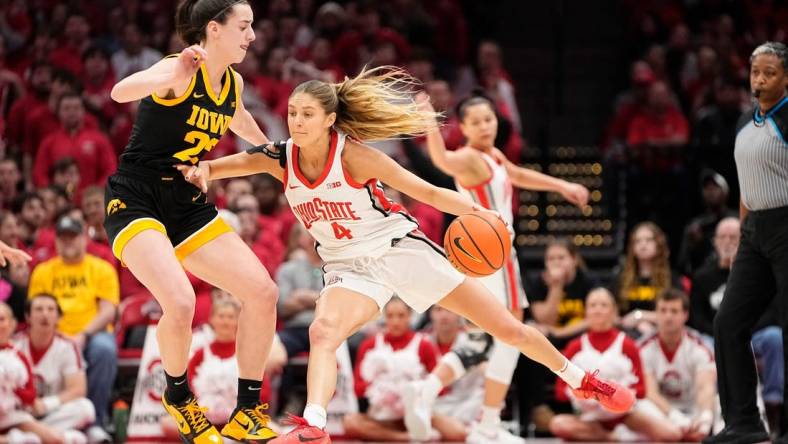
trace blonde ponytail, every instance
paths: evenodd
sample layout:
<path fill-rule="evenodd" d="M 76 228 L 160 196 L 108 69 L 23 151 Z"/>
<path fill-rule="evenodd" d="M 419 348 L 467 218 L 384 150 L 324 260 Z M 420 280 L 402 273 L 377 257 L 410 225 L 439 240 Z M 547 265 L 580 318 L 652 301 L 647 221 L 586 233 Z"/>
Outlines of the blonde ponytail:
<path fill-rule="evenodd" d="M 389 66 L 383 66 L 371 69 L 364 69 L 355 77 L 334 84 L 313 80 L 303 83 L 296 87 L 291 96 L 300 93 L 308 93 L 320 102 L 326 113 L 336 112 L 335 127 L 358 140 L 372 141 L 423 135 L 434 127 L 438 113 L 421 110 L 419 106 L 414 100 L 414 94 L 421 83 L 399 67 Z"/>

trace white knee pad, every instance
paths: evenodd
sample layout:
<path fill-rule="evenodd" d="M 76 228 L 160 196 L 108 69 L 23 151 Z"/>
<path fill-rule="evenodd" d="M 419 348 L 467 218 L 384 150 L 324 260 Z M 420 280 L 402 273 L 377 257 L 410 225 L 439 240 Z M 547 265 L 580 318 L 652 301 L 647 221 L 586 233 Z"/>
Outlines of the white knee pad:
<path fill-rule="evenodd" d="M 493 349 L 489 358 L 485 374 L 486 378 L 502 384 L 510 385 L 513 374 L 518 362 L 520 351 L 516 348 L 495 338 Z"/>

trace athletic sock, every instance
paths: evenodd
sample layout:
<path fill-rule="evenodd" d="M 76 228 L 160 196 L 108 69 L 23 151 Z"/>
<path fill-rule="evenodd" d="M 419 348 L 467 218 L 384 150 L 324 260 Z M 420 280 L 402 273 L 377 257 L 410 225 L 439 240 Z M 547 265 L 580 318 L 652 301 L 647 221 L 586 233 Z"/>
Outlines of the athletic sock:
<path fill-rule="evenodd" d="M 166 384 L 166 390 L 165 394 L 166 398 L 169 403 L 177 405 L 181 404 L 191 396 L 191 391 L 188 382 L 186 372 L 179 376 L 175 377 L 165 372 Z"/>
<path fill-rule="evenodd" d="M 305 408 L 303 417 L 310 425 L 321 429 L 325 428 L 327 420 L 327 413 L 325 409 L 321 406 L 316 404 L 307 404 Z"/>
<path fill-rule="evenodd" d="M 246 379 L 239 378 L 238 381 L 237 407 L 253 407 L 259 404 L 262 381 L 260 380 Z"/>
<path fill-rule="evenodd" d="M 482 406 L 482 415 L 480 421 L 480 426 L 484 428 L 493 428 L 497 427 L 500 423 L 500 418 L 501 408 L 499 407 Z"/>
<path fill-rule="evenodd" d="M 561 369 L 553 370 L 554 373 L 568 384 L 572 389 L 576 389 L 580 387 L 585 376 L 585 371 L 584 371 L 576 365 L 567 359 Z"/>

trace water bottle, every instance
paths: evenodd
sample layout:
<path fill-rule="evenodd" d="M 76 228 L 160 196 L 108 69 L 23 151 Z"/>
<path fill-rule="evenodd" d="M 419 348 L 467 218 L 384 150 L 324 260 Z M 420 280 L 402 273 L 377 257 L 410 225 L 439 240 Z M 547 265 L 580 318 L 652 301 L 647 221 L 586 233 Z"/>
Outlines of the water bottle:
<path fill-rule="evenodd" d="M 127 436 L 127 427 L 129 419 L 129 406 L 124 400 L 120 399 L 113 404 L 113 415 L 112 415 L 115 432 L 115 443 L 125 443 Z"/>

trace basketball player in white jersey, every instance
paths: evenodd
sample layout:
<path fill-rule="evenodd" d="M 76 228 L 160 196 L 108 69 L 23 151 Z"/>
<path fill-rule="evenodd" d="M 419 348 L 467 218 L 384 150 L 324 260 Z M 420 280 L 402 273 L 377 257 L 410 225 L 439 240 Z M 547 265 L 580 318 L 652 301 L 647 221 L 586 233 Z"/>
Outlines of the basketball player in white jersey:
<path fill-rule="evenodd" d="M 684 441 L 699 441 L 708 436 L 714 424 L 717 400 L 716 377 L 716 368 L 713 354 L 696 333 L 685 327 L 689 312 L 689 298 L 682 292 L 675 289 L 667 289 L 656 298 L 656 310 L 657 332 L 641 341 L 640 351 L 646 383 L 646 396 L 672 423 L 678 425 L 685 434 Z"/>
<path fill-rule="evenodd" d="M 13 341 L 17 349 L 24 354 L 31 364 L 36 386 L 36 398 L 33 405 L 32 412 L 40 421 L 62 432 L 69 431 L 74 435 L 76 430 L 84 429 L 95 421 L 95 408 L 87 397 L 87 382 L 84 361 L 76 345 L 72 340 L 57 333 L 56 328 L 62 312 L 55 298 L 44 293 L 28 300 L 26 308 L 26 318 L 29 329 L 15 336 Z"/>
<path fill-rule="evenodd" d="M 493 103 L 485 96 L 472 96 L 460 102 L 457 107 L 461 130 L 467 141 L 465 146 L 455 151 L 448 151 L 441 134 L 437 128 L 427 134 L 427 145 L 431 160 L 441 171 L 453 177 L 458 191 L 486 209 L 497 211 L 508 225 L 512 239 L 514 239 L 512 206 L 513 186 L 531 190 L 555 192 L 582 208 L 588 203 L 589 193 L 585 187 L 518 166 L 509 161 L 501 151 L 494 146 L 498 123 Z M 495 339 L 495 345 L 489 357 L 485 377 L 485 397 L 480 421 L 473 426 L 465 442 L 474 443 L 498 442 L 503 443 L 524 443 L 525 439 L 515 436 L 500 426 L 500 414 L 519 356 L 518 349 Z M 415 384 L 409 387 L 407 424 L 415 437 L 422 438 L 428 436 L 431 406 L 441 388 L 451 383 L 464 373 L 455 357 L 449 354 L 423 384 Z M 520 272 L 516 253 L 512 244 L 510 257 L 500 271 L 478 280 L 519 320 L 523 320 L 523 310 L 528 305 L 520 278 Z M 416 99 L 425 111 L 435 112 L 427 96 L 421 93 Z"/>
<path fill-rule="evenodd" d="M 535 329 L 521 323 L 503 308 L 482 284 L 461 274 L 450 265 L 439 246 L 426 239 L 418 230 L 417 222 L 383 194 L 382 182 L 413 198 L 455 215 L 487 210 L 456 192 L 432 186 L 399 165 L 383 153 L 363 144 L 361 140 L 380 140 L 425 133 L 435 126 L 435 114 L 420 110 L 408 91 L 417 81 L 398 68 L 387 66 L 361 72 L 357 77 L 335 84 L 314 80 L 303 83 L 294 89 L 288 104 L 288 127 L 292 138 L 276 153 L 267 145 L 212 161 L 201 162 L 196 166 L 177 166 L 188 180 L 206 191 L 208 180 L 267 172 L 283 181 L 287 199 L 298 219 L 316 240 L 318 252 L 325 262 L 325 286 L 317 303 L 315 318 L 310 328 L 310 352 L 307 380 L 308 392 L 304 418 L 292 417 L 295 430 L 270 442 L 274 444 L 306 442 L 327 443 L 331 441 L 325 431 L 327 406 L 336 385 L 336 350 L 342 342 L 367 322 L 375 318 L 394 292 L 410 306 L 421 313 L 435 303 L 459 314 L 552 370 L 570 385 L 615 410 L 628 409 L 635 400 L 631 391 L 613 382 L 603 382 L 572 364 Z"/>

